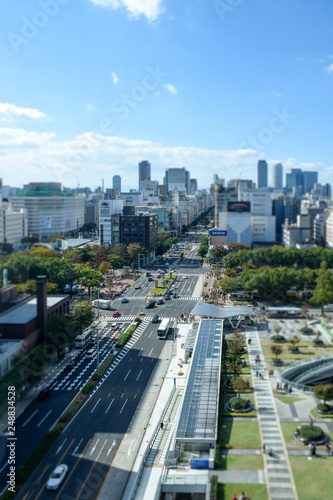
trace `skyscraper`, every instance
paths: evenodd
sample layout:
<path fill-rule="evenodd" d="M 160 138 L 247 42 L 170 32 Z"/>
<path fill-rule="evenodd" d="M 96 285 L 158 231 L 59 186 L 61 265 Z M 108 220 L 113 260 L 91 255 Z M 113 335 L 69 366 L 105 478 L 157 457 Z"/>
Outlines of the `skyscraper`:
<path fill-rule="evenodd" d="M 273 166 L 273 181 L 272 183 L 274 188 L 282 189 L 283 187 L 283 165 L 280 163 L 278 163 Z"/>
<path fill-rule="evenodd" d="M 303 193 L 310 193 L 316 183 L 318 183 L 318 172 L 314 171 L 303 171 Z"/>
<path fill-rule="evenodd" d="M 172 168 L 166 169 L 165 173 L 165 177 L 166 191 L 168 193 L 172 192 L 175 186 L 179 192 L 189 194 L 190 192 L 190 172 L 185 169 L 185 167 L 180 168 Z"/>
<path fill-rule="evenodd" d="M 118 191 L 118 193 L 121 193 L 121 176 L 117 175 L 114 175 L 113 178 L 113 189 Z"/>
<path fill-rule="evenodd" d="M 148 180 L 149 182 L 151 179 L 151 164 L 147 161 L 143 161 L 139 162 L 139 182 L 138 184 L 140 188 L 140 182 Z"/>
<path fill-rule="evenodd" d="M 257 185 L 258 189 L 263 188 L 267 188 L 268 186 L 267 175 L 268 177 L 268 166 L 266 161 L 264 160 L 260 160 L 258 161 L 257 172 Z"/>
<path fill-rule="evenodd" d="M 300 187 L 301 185 L 303 189 L 303 173 L 301 169 L 299 168 L 294 168 L 289 170 L 289 171 L 286 175 L 286 189 L 287 193 L 292 193 L 294 188 Z"/>

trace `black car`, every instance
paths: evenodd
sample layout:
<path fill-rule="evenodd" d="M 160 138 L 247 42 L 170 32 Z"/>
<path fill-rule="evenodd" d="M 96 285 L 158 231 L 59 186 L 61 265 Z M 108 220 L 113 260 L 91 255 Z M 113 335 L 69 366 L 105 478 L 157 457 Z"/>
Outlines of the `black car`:
<path fill-rule="evenodd" d="M 172 298 L 168 295 L 165 295 L 164 299 L 166 300 L 170 300 Z"/>
<path fill-rule="evenodd" d="M 151 278 L 150 276 L 148 279 L 148 282 L 152 282 L 153 280 L 152 276 Z"/>
<path fill-rule="evenodd" d="M 49 387 L 45 387 L 45 388 L 41 390 L 38 396 L 39 400 L 45 400 L 49 395 L 50 397 L 51 391 Z"/>
<path fill-rule="evenodd" d="M 77 361 L 74 359 L 73 359 L 66 364 L 66 368 L 67 370 L 71 370 L 77 365 Z M 89 346 L 93 345 L 95 345 L 90 343 L 88 344 Z"/>
<path fill-rule="evenodd" d="M 157 305 L 161 305 L 165 303 L 164 302 L 163 299 L 159 299 L 156 303 Z"/>
<path fill-rule="evenodd" d="M 146 277 L 151 276 L 151 273 L 150 272 L 146 272 Z"/>

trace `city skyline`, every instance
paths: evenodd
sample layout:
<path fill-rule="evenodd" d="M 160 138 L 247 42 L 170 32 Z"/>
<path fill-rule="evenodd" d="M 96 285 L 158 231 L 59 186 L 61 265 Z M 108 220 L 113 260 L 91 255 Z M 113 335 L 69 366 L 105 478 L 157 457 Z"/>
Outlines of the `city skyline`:
<path fill-rule="evenodd" d="M 255 0 L 249 5 L 244 1 L 222 13 L 218 2 L 193 4 L 188 1 L 167 3 L 160 0 L 141 2 L 87 0 L 75 3 L 68 0 L 43 0 L 32 6 L 20 1 L 4 6 L 0 24 L 6 40 L 1 49 L 4 77 L 0 83 L 0 166 L 4 184 L 18 187 L 30 181 L 58 181 L 69 187 L 86 186 L 97 187 L 104 177 L 106 187 L 111 187 L 114 174 L 121 174 L 124 191 L 136 186 L 132 180 L 139 161 L 147 157 L 152 166 L 152 177 L 161 183 L 166 168 L 186 168 L 198 182 L 199 189 L 209 187 L 214 172 L 225 178 L 256 178 L 257 161 L 262 158 L 268 162 L 268 184 L 272 185 L 273 164 L 282 163 L 285 172 L 292 168 L 319 172 L 319 183 L 331 182 L 330 126 L 333 61 L 330 50 L 331 34 L 329 22 L 333 7 L 326 2 L 325 9 L 313 9 L 313 2 L 297 0 L 288 6 L 288 17 L 283 3 Z M 311 23 L 311 33 L 304 27 Z"/>

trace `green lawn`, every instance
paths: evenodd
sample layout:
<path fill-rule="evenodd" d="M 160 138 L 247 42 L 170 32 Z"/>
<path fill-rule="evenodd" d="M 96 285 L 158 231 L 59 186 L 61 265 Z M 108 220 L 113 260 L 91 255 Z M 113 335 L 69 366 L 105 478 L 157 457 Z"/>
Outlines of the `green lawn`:
<path fill-rule="evenodd" d="M 264 469 L 264 463 L 262 455 L 227 455 L 223 456 L 223 450 L 221 450 L 221 469 L 226 470 L 260 470 Z"/>
<path fill-rule="evenodd" d="M 219 436 L 218 440 L 219 444 L 226 445 L 228 444 L 235 448 L 260 448 L 261 444 L 259 431 L 259 427 L 257 422 L 244 422 L 228 421 L 222 420 L 219 427 Z"/>
<path fill-rule="evenodd" d="M 235 494 L 239 497 L 242 491 L 250 498 L 253 500 L 268 500 L 267 488 L 265 484 L 252 484 L 230 483 L 225 484 L 221 483 L 218 483 L 218 491 L 217 500 L 231 500 L 234 494 Z M 302 497 L 307 499 L 307 497 Z"/>
<path fill-rule="evenodd" d="M 289 458 L 299 499 L 314 500 L 318 500 L 319 498 L 326 499 L 332 498 L 332 473 L 333 457 L 326 457 L 320 458 L 312 457 L 312 461 L 308 459 L 311 457 L 300 457 L 290 456 Z"/>
<path fill-rule="evenodd" d="M 297 428 L 300 424 L 296 422 L 281 422 L 281 427 L 285 442 L 287 448 L 293 448 L 306 449 L 305 445 L 299 441 L 299 440 L 294 437 L 294 434 Z"/>
<path fill-rule="evenodd" d="M 286 404 L 289 404 L 304 400 L 304 398 L 295 397 L 289 396 L 277 396 L 277 399 Z"/>
<path fill-rule="evenodd" d="M 254 409 L 254 411 L 246 413 L 238 413 L 237 411 L 231 412 L 227 412 L 227 411 L 224 407 L 224 403 L 227 403 L 232 397 L 236 397 L 236 394 L 229 395 L 228 396 L 224 395 L 220 400 L 220 404 L 223 404 L 223 411 L 221 407 L 221 409 L 223 414 L 223 416 L 234 415 L 236 414 L 240 416 L 249 417 L 256 417 L 256 412 Z M 252 396 L 248 396 L 247 394 L 241 397 L 244 399 L 249 400 L 250 400 L 255 409 L 255 398 Z"/>

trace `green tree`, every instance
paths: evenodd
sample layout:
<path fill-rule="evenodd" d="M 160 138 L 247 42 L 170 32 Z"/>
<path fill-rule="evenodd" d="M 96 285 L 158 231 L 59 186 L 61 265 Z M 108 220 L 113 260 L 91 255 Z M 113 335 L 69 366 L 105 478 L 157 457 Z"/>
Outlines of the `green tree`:
<path fill-rule="evenodd" d="M 313 292 L 313 296 L 310 300 L 310 303 L 321 306 L 322 315 L 324 315 L 324 306 L 328 304 L 333 303 L 333 277 L 331 273 L 327 271 L 327 262 L 323 261 L 320 266 L 318 277 L 316 282 L 316 286 Z"/>
<path fill-rule="evenodd" d="M 109 256 L 109 260 L 111 265 L 114 270 L 117 269 L 122 269 L 125 263 L 125 262 L 124 258 L 120 257 L 119 255 L 111 254 Z"/>
<path fill-rule="evenodd" d="M 274 356 L 275 356 L 275 360 L 278 361 L 278 357 L 282 354 L 283 348 L 280 346 L 276 344 L 273 344 L 271 347 L 271 351 Z"/>
<path fill-rule="evenodd" d="M 224 278 L 219 281 L 219 285 L 222 291 L 228 293 L 234 292 L 238 289 L 239 285 L 239 284 L 236 278 L 231 278 L 225 277 L 227 278 Z"/>
<path fill-rule="evenodd" d="M 224 272 L 225 276 L 230 277 L 234 277 L 236 276 L 236 272 L 235 269 L 227 267 Z"/>
<path fill-rule="evenodd" d="M 316 385 L 314 388 L 314 394 L 317 399 L 323 400 L 323 403 L 326 404 L 326 401 L 330 401 L 333 400 L 333 384 L 319 384 L 321 385 Z"/>
<path fill-rule="evenodd" d="M 126 278 L 129 274 L 130 270 L 129 272 L 129 267 L 127 266 L 126 265 L 123 269 L 123 276 Z"/>
<path fill-rule="evenodd" d="M 94 312 L 91 304 L 87 301 L 81 301 L 83 302 L 79 302 L 74 305 L 73 314 L 73 321 L 76 323 L 80 326 L 81 332 L 86 328 L 93 322 L 94 318 Z"/>
<path fill-rule="evenodd" d="M 225 249 L 224 245 L 215 245 L 210 251 L 210 253 L 214 260 L 219 260 L 227 254 L 227 250 Z"/>
<path fill-rule="evenodd" d="M 128 254 L 132 260 L 133 261 L 138 262 L 138 259 L 139 255 L 147 255 L 149 250 L 139 243 L 133 243 L 128 245 L 127 250 Z"/>
<path fill-rule="evenodd" d="M 108 289 L 110 293 L 111 293 L 111 292 L 113 285 L 113 281 L 112 277 L 108 277 L 110 278 L 107 278 L 106 283 Z"/>
<path fill-rule="evenodd" d="M 227 344 L 229 353 L 234 355 L 238 355 L 242 352 L 245 342 L 245 334 L 240 333 L 240 332 L 235 330 L 232 335 L 230 335 L 227 339 Z"/>
<path fill-rule="evenodd" d="M 233 381 L 233 387 L 237 390 L 238 398 L 240 398 L 240 393 L 245 392 L 248 388 L 248 386 L 244 378 L 242 377 L 240 377 Z"/>
<path fill-rule="evenodd" d="M 235 379 L 239 376 L 242 371 L 243 367 L 243 365 L 242 361 L 238 358 L 234 357 L 235 358 L 228 358 L 227 362 L 228 366 L 228 370 L 232 373 Z M 233 384 L 235 387 L 234 383 Z"/>
<path fill-rule="evenodd" d="M 83 264 L 79 264 L 74 268 L 77 270 L 78 274 L 78 281 L 88 288 L 89 294 L 90 292 L 90 288 L 93 287 L 99 287 L 103 279 L 103 275 L 100 272 L 93 269 L 87 264 L 81 265 Z"/>

